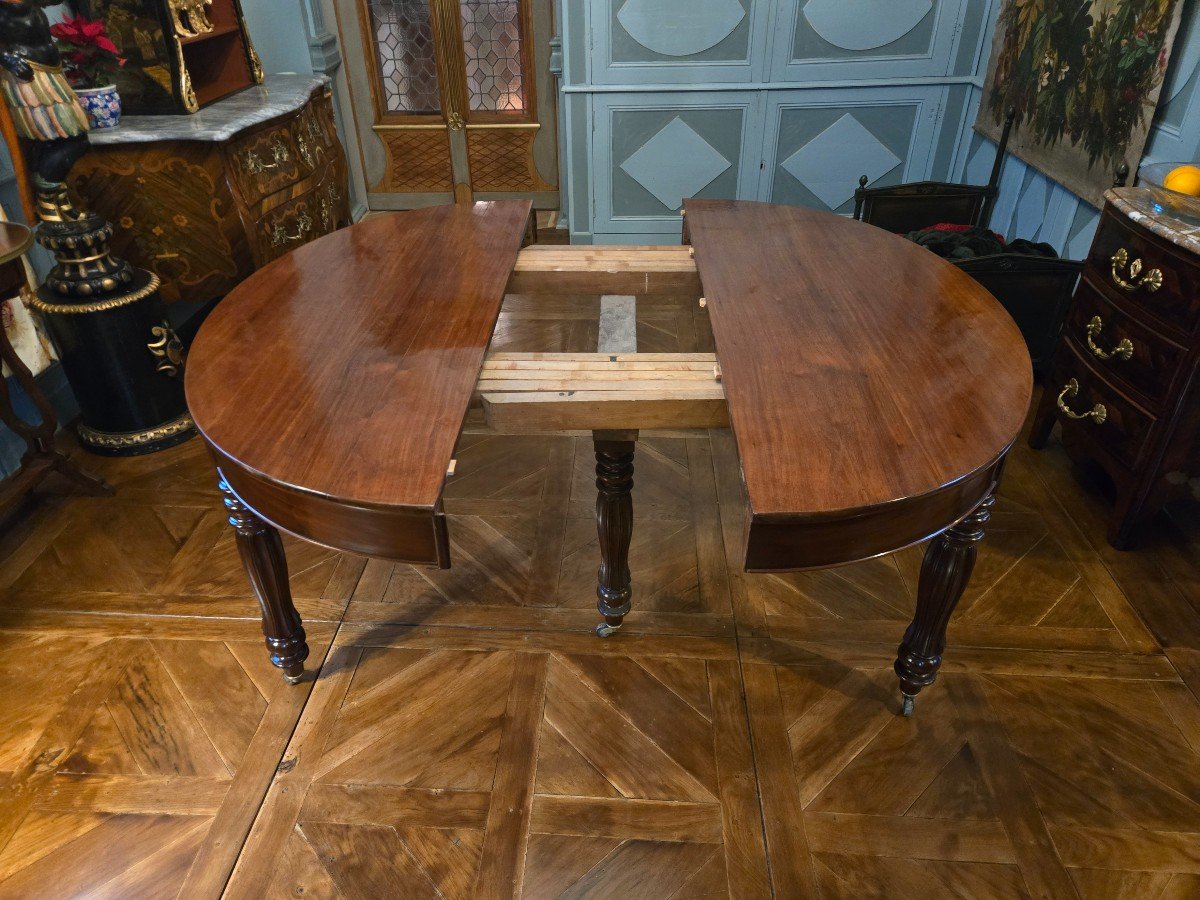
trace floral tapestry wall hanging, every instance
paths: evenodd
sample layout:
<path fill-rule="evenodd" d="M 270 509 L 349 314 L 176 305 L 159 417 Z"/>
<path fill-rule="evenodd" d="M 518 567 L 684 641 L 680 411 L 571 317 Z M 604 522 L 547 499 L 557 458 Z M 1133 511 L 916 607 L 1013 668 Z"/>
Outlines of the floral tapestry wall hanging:
<path fill-rule="evenodd" d="M 1135 173 L 1144 148 L 1184 4 L 1183 0 L 1005 0 L 998 18 L 976 130 L 997 141 L 1007 110 L 1015 107 L 1017 114 L 1009 151 L 1097 207 L 1123 161 Z"/>

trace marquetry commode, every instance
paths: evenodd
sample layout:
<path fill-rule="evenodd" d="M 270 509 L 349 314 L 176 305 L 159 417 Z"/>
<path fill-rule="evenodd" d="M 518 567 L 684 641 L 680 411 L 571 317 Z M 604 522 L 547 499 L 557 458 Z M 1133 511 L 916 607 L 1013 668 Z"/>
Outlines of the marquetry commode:
<path fill-rule="evenodd" d="M 255 270 L 291 250 L 350 223 L 347 165 L 335 127 L 330 80 L 324 75 L 270 75 L 263 85 L 250 88 L 187 116 L 127 116 L 117 128 L 91 132 L 92 151 L 71 170 L 70 185 L 86 205 L 113 223 L 112 251 L 159 276 L 165 301 L 205 302 L 224 295 Z"/>
<path fill-rule="evenodd" d="M 1115 547 L 1127 546 L 1138 524 L 1174 497 L 1189 493 L 1200 496 L 1200 259 L 1200 229 L 1160 214 L 1149 191 L 1141 188 L 1110 189 L 1032 429 L 1030 444 L 1043 447 L 1056 421 L 1061 423 L 1063 444 L 1074 459 L 1098 464 L 1113 479 L 1117 497 L 1107 537 Z"/>

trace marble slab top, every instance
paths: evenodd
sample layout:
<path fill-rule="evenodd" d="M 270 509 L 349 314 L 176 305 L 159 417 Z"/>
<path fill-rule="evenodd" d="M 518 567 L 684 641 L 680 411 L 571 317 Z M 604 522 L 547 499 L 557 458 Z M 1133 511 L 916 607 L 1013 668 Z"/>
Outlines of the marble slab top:
<path fill-rule="evenodd" d="M 1126 187 L 1107 190 L 1104 196 L 1116 210 L 1160 236 L 1190 252 L 1200 254 L 1200 225 L 1174 216 L 1152 189 L 1140 187 Z"/>
<path fill-rule="evenodd" d="M 266 76 L 265 84 L 253 86 L 216 102 L 193 114 L 123 116 L 118 127 L 89 131 L 90 141 L 93 146 L 105 146 L 139 142 L 186 140 L 221 142 L 229 139 L 250 127 L 301 108 L 315 89 L 332 84 L 325 74 L 276 74 Z"/>

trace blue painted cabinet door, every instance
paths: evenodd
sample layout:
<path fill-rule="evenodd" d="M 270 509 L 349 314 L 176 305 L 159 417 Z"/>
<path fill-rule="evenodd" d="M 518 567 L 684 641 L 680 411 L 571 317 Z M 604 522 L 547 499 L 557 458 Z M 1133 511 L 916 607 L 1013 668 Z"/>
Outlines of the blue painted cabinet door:
<path fill-rule="evenodd" d="M 959 23 L 971 4 L 963 0 L 780 0 L 772 32 L 771 81 L 877 80 L 942 76 L 949 73 L 962 29 Z"/>
<path fill-rule="evenodd" d="M 590 5 L 592 81 L 597 84 L 692 84 L 761 81 L 767 69 L 767 24 L 772 3 L 766 0 L 593 0 Z"/>
<path fill-rule="evenodd" d="M 757 196 L 761 145 L 761 99 L 757 92 L 724 91 L 717 93 L 595 94 L 593 144 L 594 232 L 678 236 L 680 229 L 678 211 L 686 197 L 752 197 Z"/>
<path fill-rule="evenodd" d="M 759 197 L 772 202 L 806 206 L 848 214 L 852 211 L 853 192 L 863 174 L 874 187 L 928 179 L 946 89 L 942 87 L 916 87 L 773 91 L 766 102 L 763 169 Z"/>

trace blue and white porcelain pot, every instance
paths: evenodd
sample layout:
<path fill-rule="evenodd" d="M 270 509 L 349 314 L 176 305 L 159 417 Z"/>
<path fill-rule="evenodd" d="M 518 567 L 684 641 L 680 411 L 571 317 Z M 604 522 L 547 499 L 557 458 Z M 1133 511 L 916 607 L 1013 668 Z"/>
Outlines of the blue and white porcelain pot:
<path fill-rule="evenodd" d="M 101 87 L 75 90 L 80 102 L 88 118 L 90 127 L 94 129 L 110 128 L 118 125 L 121 114 L 121 101 L 115 85 L 111 84 Z"/>

